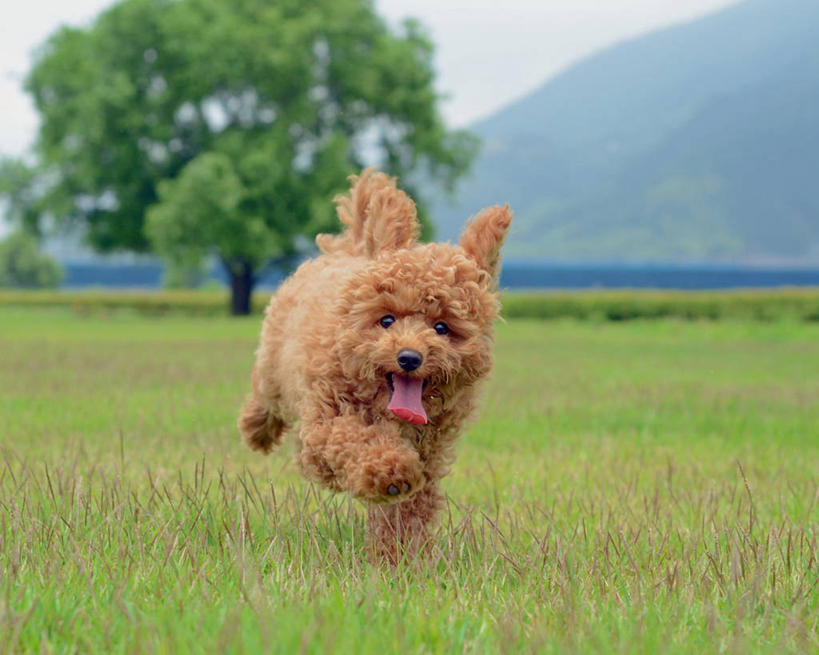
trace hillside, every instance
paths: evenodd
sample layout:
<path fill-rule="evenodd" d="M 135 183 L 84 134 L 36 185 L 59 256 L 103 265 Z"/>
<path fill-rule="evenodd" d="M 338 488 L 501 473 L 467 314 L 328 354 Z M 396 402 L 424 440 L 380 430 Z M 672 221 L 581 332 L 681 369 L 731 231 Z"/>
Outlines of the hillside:
<path fill-rule="evenodd" d="M 470 178 L 461 184 L 454 206 L 438 202 L 439 235 L 453 239 L 464 218 L 486 204 L 509 201 L 516 211 L 516 226 L 507 246 L 507 256 L 618 260 L 651 259 L 674 260 L 819 261 L 819 113 L 819 4 L 813 0 L 750 0 L 713 15 L 615 46 L 573 66 L 531 94 L 473 127 L 485 146 Z"/>

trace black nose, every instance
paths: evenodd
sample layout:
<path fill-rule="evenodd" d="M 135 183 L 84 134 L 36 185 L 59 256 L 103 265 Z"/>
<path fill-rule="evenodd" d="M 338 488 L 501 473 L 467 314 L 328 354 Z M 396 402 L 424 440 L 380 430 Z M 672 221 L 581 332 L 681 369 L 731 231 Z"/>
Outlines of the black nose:
<path fill-rule="evenodd" d="M 411 372 L 417 369 L 421 366 L 423 359 L 422 355 L 418 351 L 406 349 L 399 352 L 397 359 L 399 366 L 406 372 Z"/>

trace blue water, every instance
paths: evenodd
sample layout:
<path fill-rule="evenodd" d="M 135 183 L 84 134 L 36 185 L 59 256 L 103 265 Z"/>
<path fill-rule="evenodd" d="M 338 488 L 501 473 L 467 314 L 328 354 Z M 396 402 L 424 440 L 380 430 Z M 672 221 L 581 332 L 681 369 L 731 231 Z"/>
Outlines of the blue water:
<path fill-rule="evenodd" d="M 538 263 L 507 261 L 501 271 L 500 286 L 507 289 L 569 289 L 614 288 L 701 289 L 766 288 L 785 286 L 819 286 L 819 268 L 779 268 L 696 264 L 688 265 L 666 264 L 644 264 Z M 162 285 L 162 267 L 158 264 L 141 264 L 119 265 L 89 264 L 65 264 L 64 288 L 102 287 L 121 288 L 156 288 Z M 260 281 L 260 287 L 275 287 L 282 279 L 281 273 L 271 272 Z"/>
<path fill-rule="evenodd" d="M 502 288 L 525 289 L 643 288 L 692 290 L 701 289 L 768 288 L 787 286 L 819 286 L 819 268 L 778 268 L 698 264 L 694 265 L 664 264 L 631 265 L 627 264 L 568 264 L 517 262 L 505 262 L 501 275 L 500 283 Z"/>
<path fill-rule="evenodd" d="M 144 264 L 123 264 L 63 263 L 64 277 L 62 283 L 62 288 L 69 289 L 78 289 L 90 287 L 123 288 L 159 288 L 162 282 L 163 269 L 161 265 L 148 263 Z"/>

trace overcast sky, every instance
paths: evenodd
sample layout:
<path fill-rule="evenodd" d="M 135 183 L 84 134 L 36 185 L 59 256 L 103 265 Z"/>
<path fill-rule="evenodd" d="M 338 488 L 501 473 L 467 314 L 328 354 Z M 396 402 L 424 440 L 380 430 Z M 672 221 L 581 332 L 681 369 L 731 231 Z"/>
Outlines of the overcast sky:
<path fill-rule="evenodd" d="M 466 125 L 525 94 L 574 61 L 615 42 L 667 25 L 691 19 L 733 4 L 738 0 L 503 0 L 375 0 L 378 10 L 393 22 L 409 15 L 420 19 L 429 30 L 437 47 L 438 88 L 450 97 L 441 107 L 448 122 L 454 126 Z M 0 23 L 0 154 L 20 154 L 33 142 L 37 119 L 30 102 L 21 89 L 21 81 L 30 64 L 31 51 L 62 23 L 85 25 L 102 9 L 112 4 L 111 0 L 26 0 L 12 8 L 7 8 Z"/>

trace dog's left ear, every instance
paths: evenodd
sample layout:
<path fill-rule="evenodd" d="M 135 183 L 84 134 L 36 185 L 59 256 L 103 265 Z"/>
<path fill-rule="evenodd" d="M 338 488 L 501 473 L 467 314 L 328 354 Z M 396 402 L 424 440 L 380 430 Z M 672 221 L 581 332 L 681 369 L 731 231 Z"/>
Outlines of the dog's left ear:
<path fill-rule="evenodd" d="M 469 221 L 460 239 L 460 243 L 467 255 L 474 260 L 481 268 L 485 270 L 493 277 L 498 273 L 500 257 L 500 250 L 511 222 L 513 214 L 508 205 L 502 206 L 494 206 L 483 210 L 473 219 Z"/>

